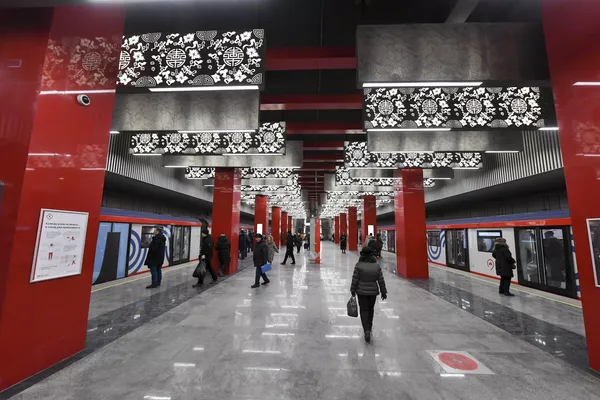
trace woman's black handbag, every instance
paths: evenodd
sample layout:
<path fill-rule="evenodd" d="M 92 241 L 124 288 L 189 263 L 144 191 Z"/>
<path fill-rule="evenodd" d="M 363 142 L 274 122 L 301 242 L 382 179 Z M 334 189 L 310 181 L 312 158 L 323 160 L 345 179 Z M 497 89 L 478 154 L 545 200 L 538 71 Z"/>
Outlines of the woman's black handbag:
<path fill-rule="evenodd" d="M 355 296 L 352 296 L 348 302 L 347 305 L 347 312 L 349 317 L 358 317 L 358 307 L 357 303 L 356 298 Z"/>
<path fill-rule="evenodd" d="M 195 269 L 193 273 L 193 278 L 198 278 L 198 279 L 202 277 L 206 274 L 206 265 L 204 261 L 200 261 Z"/>

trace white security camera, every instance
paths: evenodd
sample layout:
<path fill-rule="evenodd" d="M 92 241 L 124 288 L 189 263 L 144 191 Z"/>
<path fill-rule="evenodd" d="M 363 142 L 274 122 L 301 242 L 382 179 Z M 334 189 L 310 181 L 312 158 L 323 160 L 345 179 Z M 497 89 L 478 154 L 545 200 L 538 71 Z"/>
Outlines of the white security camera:
<path fill-rule="evenodd" d="M 86 107 L 90 105 L 91 101 L 88 95 L 83 94 L 79 94 L 78 96 L 77 94 L 77 102 L 82 106 L 86 106 Z"/>

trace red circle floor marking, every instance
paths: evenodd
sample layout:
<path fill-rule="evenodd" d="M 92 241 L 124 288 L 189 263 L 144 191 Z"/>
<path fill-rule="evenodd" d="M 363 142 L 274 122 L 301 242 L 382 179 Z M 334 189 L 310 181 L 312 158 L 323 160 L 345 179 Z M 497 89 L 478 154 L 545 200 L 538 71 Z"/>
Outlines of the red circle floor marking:
<path fill-rule="evenodd" d="M 475 361 L 468 357 L 461 354 L 446 352 L 438 354 L 439 359 L 445 364 L 454 369 L 469 371 L 476 370 L 479 366 Z"/>

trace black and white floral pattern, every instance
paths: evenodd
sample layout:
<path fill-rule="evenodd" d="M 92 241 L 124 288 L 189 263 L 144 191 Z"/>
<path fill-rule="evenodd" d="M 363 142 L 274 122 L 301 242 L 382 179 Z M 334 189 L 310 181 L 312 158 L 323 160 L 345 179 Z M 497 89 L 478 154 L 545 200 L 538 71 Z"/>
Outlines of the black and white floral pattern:
<path fill-rule="evenodd" d="M 285 154 L 285 122 L 280 123 L 263 123 L 257 132 L 207 132 L 186 134 L 175 132 L 145 133 L 136 133 L 131 136 L 130 154 L 184 154 L 207 155 L 232 154 Z M 150 146 L 146 142 L 148 138 L 147 134 L 157 141 Z"/>
<path fill-rule="evenodd" d="M 546 120 L 555 121 L 551 90 L 545 88 L 533 87 L 466 87 L 462 88 L 388 88 L 364 89 L 364 117 L 366 129 L 400 129 L 445 128 L 468 129 L 497 128 L 539 128 L 545 126 Z"/>
<path fill-rule="evenodd" d="M 293 174 L 293 168 L 241 168 L 240 171 L 241 177 L 246 179 L 255 178 L 261 179 L 272 178 L 276 178 L 281 179 L 290 178 Z"/>
<path fill-rule="evenodd" d="M 265 50 L 264 30 L 257 29 L 252 31 L 237 32 L 229 31 L 201 31 L 186 33 L 152 33 L 123 37 L 118 76 L 118 87 L 161 87 L 210 86 L 263 85 Z"/>
<path fill-rule="evenodd" d="M 482 168 L 482 153 L 476 152 L 441 152 L 385 153 L 372 153 L 368 151 L 366 142 L 351 142 L 346 145 L 344 159 L 346 168 L 420 168 L 424 169 L 441 168 L 455 168 L 459 167 Z M 356 158 L 358 154 L 360 157 Z"/>
<path fill-rule="evenodd" d="M 215 168 L 191 167 L 187 167 L 185 173 L 185 177 L 188 179 L 213 179 L 215 176 Z"/>
<path fill-rule="evenodd" d="M 382 192 L 360 191 L 338 191 L 340 192 L 332 191 L 327 191 L 327 200 L 335 200 L 341 198 L 361 198 L 365 196 L 376 196 L 380 198 L 383 197 L 393 197 L 393 192 Z"/>

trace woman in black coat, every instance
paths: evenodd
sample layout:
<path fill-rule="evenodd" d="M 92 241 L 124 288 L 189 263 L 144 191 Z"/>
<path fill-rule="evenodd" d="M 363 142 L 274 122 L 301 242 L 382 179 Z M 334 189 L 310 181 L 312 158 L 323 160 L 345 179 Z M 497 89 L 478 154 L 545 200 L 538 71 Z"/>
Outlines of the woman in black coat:
<path fill-rule="evenodd" d="M 231 244 L 225 234 L 221 234 L 217 241 L 216 248 L 218 256 L 219 262 L 219 276 L 224 276 L 225 268 L 230 264 L 231 260 L 231 254 L 230 256 L 231 248 Z"/>
<path fill-rule="evenodd" d="M 342 234 L 340 237 L 340 248 L 342 252 L 342 254 L 344 254 L 346 253 L 347 243 L 347 238 L 345 234 Z"/>
<path fill-rule="evenodd" d="M 516 267 L 516 262 L 513 258 L 505 239 L 501 238 L 497 238 L 495 243 L 495 247 L 491 255 L 495 258 L 496 269 L 496 273 L 500 276 L 501 280 L 500 279 L 499 293 L 511 297 L 515 295 L 510 292 L 510 285 L 512 277 L 514 276 L 513 271 Z"/>
<path fill-rule="evenodd" d="M 367 246 L 361 250 L 359 260 L 355 267 L 350 290 L 353 297 L 358 294 L 358 301 L 360 308 L 360 312 L 361 320 L 365 335 L 365 341 L 370 342 L 373 323 L 374 309 L 378 295 L 381 294 L 382 300 L 387 300 L 387 291 L 382 270 L 376 259 L 373 250 Z"/>

